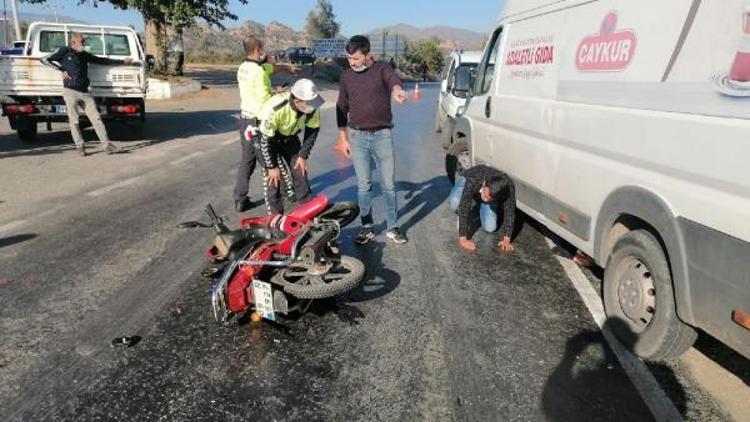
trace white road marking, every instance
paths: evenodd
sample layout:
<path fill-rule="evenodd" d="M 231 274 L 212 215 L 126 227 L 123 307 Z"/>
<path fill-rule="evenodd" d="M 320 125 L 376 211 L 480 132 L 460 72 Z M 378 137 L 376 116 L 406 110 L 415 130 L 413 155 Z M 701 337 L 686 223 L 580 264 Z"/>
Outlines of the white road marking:
<path fill-rule="evenodd" d="M 195 152 L 179 159 L 170 162 L 170 165 L 175 166 L 179 165 L 198 157 L 204 154 L 202 153 L 204 152 Z"/>
<path fill-rule="evenodd" d="M 237 142 L 237 138 L 235 137 L 224 140 L 224 141 L 221 142 L 221 145 L 224 146 L 232 144 Z"/>
<path fill-rule="evenodd" d="M 21 226 L 25 224 L 26 220 L 17 220 L 6 224 L 2 226 L 0 226 L 0 235 L 2 235 Z"/>
<path fill-rule="evenodd" d="M 576 263 L 569 259 L 558 255 L 556 257 L 579 294 L 597 324 L 610 347 L 617 357 L 626 373 L 638 391 L 641 397 L 657 421 L 683 421 L 682 416 L 643 362 L 621 344 L 614 334 L 605 324 L 607 318 L 604 309 L 602 301 L 598 294 Z M 547 237 L 546 242 L 551 249 L 555 247 L 554 242 Z"/>
<path fill-rule="evenodd" d="M 136 178 L 127 179 L 122 181 L 93 191 L 88 193 L 87 195 L 93 197 L 98 197 L 120 188 L 128 186 L 136 183 L 140 181 L 141 177 L 134 177 Z"/>

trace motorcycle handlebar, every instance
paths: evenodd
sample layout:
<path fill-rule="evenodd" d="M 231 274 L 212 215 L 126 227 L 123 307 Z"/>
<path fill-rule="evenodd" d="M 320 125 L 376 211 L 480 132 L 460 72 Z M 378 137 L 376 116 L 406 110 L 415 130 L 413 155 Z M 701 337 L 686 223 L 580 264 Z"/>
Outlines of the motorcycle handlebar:
<path fill-rule="evenodd" d="M 225 233 L 230 230 L 224 225 L 222 218 L 218 216 L 218 215 L 210 203 L 206 205 L 205 211 L 212 225 L 218 234 Z"/>

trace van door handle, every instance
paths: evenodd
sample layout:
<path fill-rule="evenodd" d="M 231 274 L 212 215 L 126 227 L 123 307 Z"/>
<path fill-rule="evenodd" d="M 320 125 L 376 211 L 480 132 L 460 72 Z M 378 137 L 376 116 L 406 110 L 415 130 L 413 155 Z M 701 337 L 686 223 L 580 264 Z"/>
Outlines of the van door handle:
<path fill-rule="evenodd" d="M 491 97 L 488 97 L 486 102 L 485 111 L 485 116 L 488 118 L 490 118 L 491 114 Z"/>

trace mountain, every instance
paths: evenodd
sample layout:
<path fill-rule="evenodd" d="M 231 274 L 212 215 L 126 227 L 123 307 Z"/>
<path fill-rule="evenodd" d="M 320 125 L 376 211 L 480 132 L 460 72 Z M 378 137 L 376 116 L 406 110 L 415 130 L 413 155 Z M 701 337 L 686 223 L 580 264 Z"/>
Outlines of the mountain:
<path fill-rule="evenodd" d="M 252 21 L 247 21 L 240 26 L 219 31 L 206 25 L 200 25 L 186 30 L 183 37 L 187 55 L 202 57 L 206 56 L 229 57 L 244 57 L 242 42 L 243 38 L 248 35 L 254 35 L 264 41 L 264 50 L 269 51 L 296 46 L 306 46 L 305 34 L 281 23 L 275 21 L 265 25 Z"/>
<path fill-rule="evenodd" d="M 448 49 L 462 48 L 467 50 L 483 48 L 486 38 L 485 34 L 464 29 L 446 26 L 437 26 L 421 28 L 406 24 L 396 24 L 398 25 L 375 29 L 368 32 L 371 35 L 380 35 L 387 31 L 390 35 L 398 34 L 403 36 L 408 40 L 413 42 L 431 38 L 438 38 L 441 42 L 441 47 Z"/>

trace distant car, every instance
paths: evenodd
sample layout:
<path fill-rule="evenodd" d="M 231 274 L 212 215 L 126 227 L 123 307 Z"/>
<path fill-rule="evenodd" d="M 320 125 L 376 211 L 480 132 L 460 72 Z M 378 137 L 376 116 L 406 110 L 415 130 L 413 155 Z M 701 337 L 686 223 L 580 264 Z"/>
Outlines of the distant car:
<path fill-rule="evenodd" d="M 305 47 L 292 47 L 287 49 L 285 53 L 287 58 L 290 63 L 294 64 L 299 63 L 299 64 L 314 63 L 315 59 L 314 54 L 312 50 Z"/>
<path fill-rule="evenodd" d="M 466 77 L 468 73 L 459 71 L 461 69 L 468 69 L 471 73 L 475 72 L 482 57 L 482 51 L 468 51 L 466 52 L 458 51 L 452 53 L 450 61 L 441 84 L 435 124 L 436 132 L 441 133 L 440 138 L 445 149 L 449 148 L 452 142 L 451 135 L 455 119 L 459 108 L 465 105 L 470 93 L 462 88 L 466 81 L 457 80 L 457 78 Z"/>
<path fill-rule="evenodd" d="M 24 53 L 24 49 L 26 45 L 26 41 L 16 41 L 12 43 L 12 47 L 0 50 L 0 55 L 21 55 Z"/>
<path fill-rule="evenodd" d="M 284 60 L 286 56 L 286 51 L 284 50 L 273 50 L 266 54 L 266 59 L 270 62 L 276 62 Z"/>

